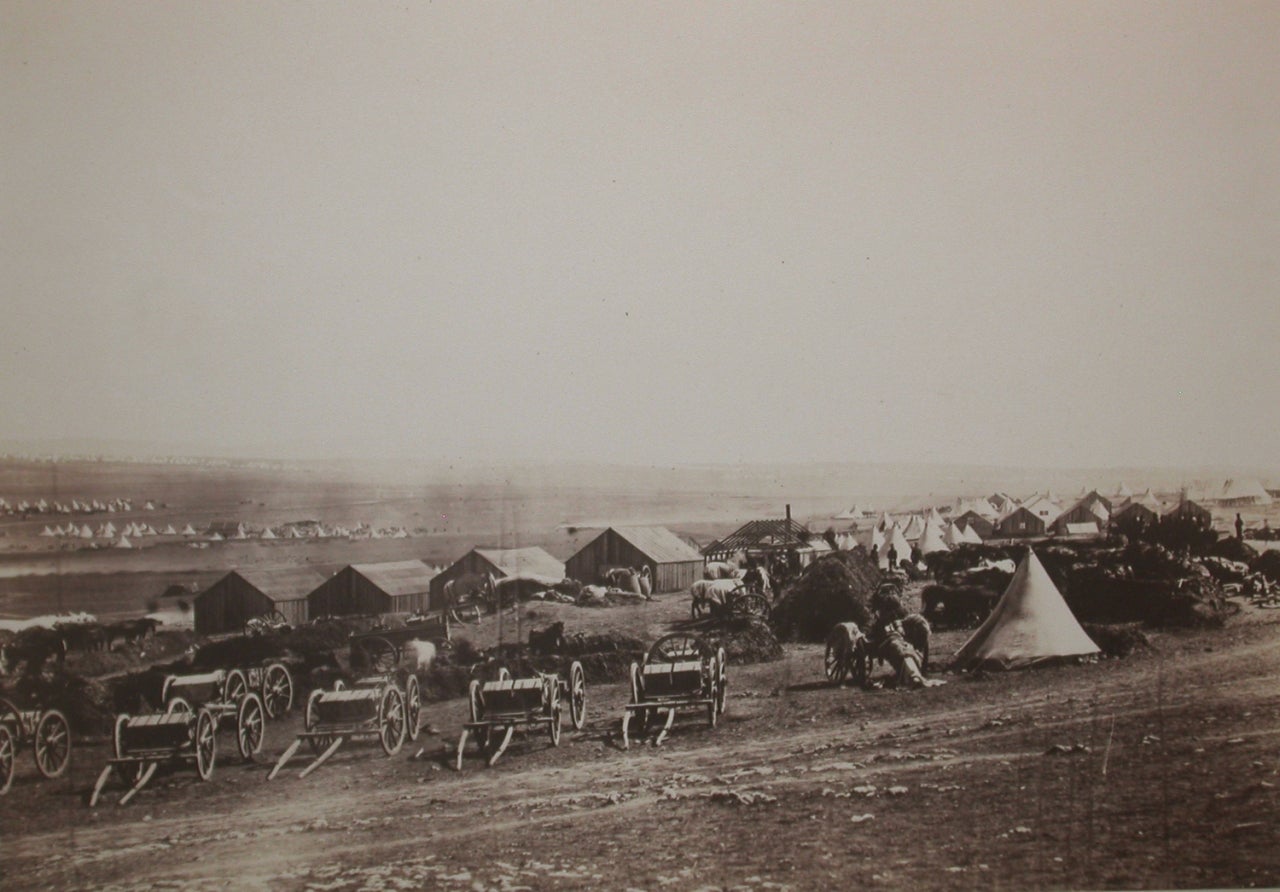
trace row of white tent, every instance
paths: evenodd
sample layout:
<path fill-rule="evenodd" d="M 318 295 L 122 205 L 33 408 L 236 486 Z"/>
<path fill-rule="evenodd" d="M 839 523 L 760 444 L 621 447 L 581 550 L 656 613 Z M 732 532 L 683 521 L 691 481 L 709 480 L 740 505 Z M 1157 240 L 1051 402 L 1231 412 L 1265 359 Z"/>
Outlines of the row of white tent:
<path fill-rule="evenodd" d="M 69 524 L 65 527 L 60 525 L 53 527 L 45 526 L 39 535 L 43 537 L 61 537 L 85 539 L 105 538 L 114 539 L 118 535 L 139 538 L 150 536 L 195 536 L 199 535 L 189 522 L 181 531 L 176 530 L 172 524 L 168 524 L 164 529 L 158 530 L 150 525 L 134 521 L 126 524 L 119 530 L 111 521 L 101 525 L 95 530 L 88 525 L 79 526 L 75 524 Z"/>
<path fill-rule="evenodd" d="M 983 541 L 974 529 L 963 524 L 948 522 L 933 508 L 923 515 L 912 515 L 904 526 L 885 513 L 873 527 L 860 532 L 847 531 L 836 535 L 837 546 L 845 550 L 860 546 L 876 554 L 881 568 L 887 567 L 891 550 L 897 562 L 911 557 L 913 543 L 923 556 L 940 551 L 948 551 L 963 544 L 979 544 Z"/>
<path fill-rule="evenodd" d="M 65 503 L 55 500 L 51 502 L 43 498 L 33 502 L 24 499 L 13 503 L 0 496 L 0 512 L 11 514 L 20 513 L 51 513 L 65 515 L 80 513 L 86 514 L 126 512 L 134 510 L 133 501 L 129 499 L 118 498 L 105 502 L 96 499 L 90 500 L 72 499 L 70 503 Z M 157 508 L 152 501 L 146 501 L 142 510 L 153 511 Z"/>
<path fill-rule="evenodd" d="M 285 539 L 342 538 L 400 539 L 409 538 L 409 532 L 400 526 L 383 529 L 359 528 L 354 532 L 341 527 L 327 529 L 319 525 L 311 526 L 305 529 L 291 526 L 282 529 L 278 534 L 269 527 L 257 533 L 251 533 L 240 524 L 235 532 L 227 536 L 215 531 L 206 535 L 209 541 L 260 539 L 264 540 Z M 115 539 L 118 535 L 122 537 L 174 536 L 195 537 L 202 535 L 189 522 L 178 532 L 171 523 L 160 531 L 147 524 L 131 522 L 118 530 L 113 523 L 107 522 L 94 530 L 89 525 L 45 526 L 39 536 L 44 537 L 87 539 Z"/>

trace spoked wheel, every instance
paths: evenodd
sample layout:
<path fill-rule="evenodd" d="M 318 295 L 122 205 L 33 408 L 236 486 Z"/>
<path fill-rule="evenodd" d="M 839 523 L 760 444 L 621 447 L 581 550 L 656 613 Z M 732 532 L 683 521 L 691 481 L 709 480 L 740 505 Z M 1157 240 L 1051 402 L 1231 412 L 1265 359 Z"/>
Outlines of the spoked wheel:
<path fill-rule="evenodd" d="M 585 675 L 581 662 L 573 661 L 570 671 L 569 701 L 571 721 L 575 730 L 580 730 L 584 727 L 586 711 L 586 692 Z"/>
<path fill-rule="evenodd" d="M 320 688 L 312 691 L 305 706 L 304 717 L 304 730 L 311 733 L 318 723 L 318 703 L 324 692 Z M 314 754 L 320 754 L 331 744 L 332 738 L 328 736 L 308 736 L 307 741 Z"/>
<path fill-rule="evenodd" d="M 393 687 L 388 687 L 384 694 L 380 705 L 379 726 L 379 741 L 384 751 L 388 756 L 393 755 L 401 749 L 406 735 L 406 720 L 404 699 L 399 690 Z"/>
<path fill-rule="evenodd" d="M 841 684 L 846 676 L 848 668 L 847 642 L 835 632 L 827 640 L 824 661 L 825 675 L 828 681 L 836 685 Z"/>
<path fill-rule="evenodd" d="M 116 773 L 126 787 L 132 788 L 140 776 L 143 769 L 143 764 L 136 762 L 116 762 L 114 768 Z M 117 760 L 125 756 L 122 733 L 129 720 L 129 714 L 122 714 L 117 717 L 113 733 L 114 753 Z"/>
<path fill-rule="evenodd" d="M 679 632 L 669 634 L 660 638 L 650 647 L 647 655 L 650 662 L 676 662 L 682 660 L 700 659 L 711 655 L 711 650 L 705 639 L 696 634 Z"/>
<path fill-rule="evenodd" d="M 8 726 L 0 723 L 0 795 L 6 793 L 10 788 L 15 770 L 16 746 L 13 735 Z"/>
<path fill-rule="evenodd" d="M 768 600 L 761 594 L 748 594 L 738 598 L 734 605 L 734 611 L 745 616 L 763 619 L 767 619 L 770 612 L 770 606 Z"/>
<path fill-rule="evenodd" d="M 468 695 L 470 720 L 473 724 L 484 720 L 484 708 L 482 684 L 479 680 L 473 679 L 469 684 Z M 490 729 L 486 726 L 477 728 L 473 731 L 478 745 L 483 753 L 487 754 L 490 734 Z"/>
<path fill-rule="evenodd" d="M 636 704 L 644 702 L 644 692 L 643 679 L 640 666 L 633 662 L 630 666 L 631 703 Z M 643 737 L 648 730 L 650 709 L 639 709 L 633 711 L 631 721 L 636 730 L 637 736 Z"/>
<path fill-rule="evenodd" d="M 718 693 L 715 689 L 716 686 L 713 681 L 713 686 L 712 695 L 707 707 L 709 726 L 714 729 L 718 723 L 719 711 L 717 704 Z M 710 662 L 710 674 L 713 680 L 718 678 L 718 663 L 717 658 L 713 656 Z"/>
<path fill-rule="evenodd" d="M 43 777 L 51 779 L 61 776 L 68 767 L 71 749 L 69 724 L 65 716 L 58 710 L 49 710 L 43 714 L 36 728 L 34 739 L 34 755 L 37 768 Z"/>
<path fill-rule="evenodd" d="M 868 680 L 870 657 L 865 640 L 859 640 L 850 650 L 847 663 L 848 669 L 854 683 L 862 687 L 866 686 Z"/>
<path fill-rule="evenodd" d="M 369 670 L 375 674 L 389 674 L 395 670 L 399 663 L 401 655 L 399 650 L 391 641 L 381 637 L 372 637 L 361 642 L 360 646 L 364 653 L 368 663 Z"/>
<path fill-rule="evenodd" d="M 196 719 L 195 736 L 195 751 L 197 771 L 201 780 L 208 780 L 213 771 L 216 758 L 216 727 L 217 723 L 212 714 L 206 709 L 201 709 Z"/>
<path fill-rule="evenodd" d="M 248 690 L 247 682 L 243 673 L 237 669 L 232 669 L 227 673 L 224 684 L 224 703 L 237 703 Z"/>
<path fill-rule="evenodd" d="M 725 711 L 726 705 L 727 675 L 727 654 L 722 646 L 717 652 L 716 659 L 717 672 L 716 676 L 717 680 L 715 699 L 717 713 L 722 716 Z"/>
<path fill-rule="evenodd" d="M 550 686 L 550 698 L 549 711 L 551 720 L 548 724 L 549 737 L 553 746 L 558 747 L 561 736 L 562 709 L 559 697 L 559 684 L 552 682 Z"/>
<path fill-rule="evenodd" d="M 243 760 L 250 761 L 262 748 L 265 729 L 265 708 L 257 694 L 249 693 L 242 698 L 237 714 L 236 730 L 238 752 Z"/>
<path fill-rule="evenodd" d="M 285 715 L 292 707 L 294 690 L 290 672 L 282 663 L 272 663 L 264 672 L 262 688 L 262 698 L 267 718 L 274 719 Z"/>
<path fill-rule="evenodd" d="M 420 724 L 422 705 L 420 686 L 416 675 L 410 674 L 406 682 L 405 704 L 406 726 L 407 737 L 411 741 L 416 741 L 420 734 Z"/>
<path fill-rule="evenodd" d="M 184 698 L 179 695 L 175 695 L 168 700 L 166 707 L 165 715 L 169 716 L 177 714 L 191 714 L 193 710 L 189 702 Z"/>

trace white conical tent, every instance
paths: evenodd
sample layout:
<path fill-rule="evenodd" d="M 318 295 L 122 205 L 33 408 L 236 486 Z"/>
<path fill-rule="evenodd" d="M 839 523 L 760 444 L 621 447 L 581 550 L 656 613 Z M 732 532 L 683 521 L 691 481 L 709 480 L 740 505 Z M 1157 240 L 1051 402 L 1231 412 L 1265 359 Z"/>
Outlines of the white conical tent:
<path fill-rule="evenodd" d="M 948 525 L 943 535 L 943 541 L 953 549 L 966 542 L 961 524 L 953 523 Z"/>
<path fill-rule="evenodd" d="M 53 531 L 47 524 L 39 535 L 42 537 L 51 537 L 55 535 Z"/>
<path fill-rule="evenodd" d="M 876 529 L 882 532 L 886 532 L 894 523 L 888 512 L 883 512 L 880 518 L 876 525 Z"/>
<path fill-rule="evenodd" d="M 913 514 L 909 518 L 906 526 L 902 533 L 905 539 L 911 542 L 917 541 L 922 535 L 924 531 L 924 519 L 919 515 Z"/>
<path fill-rule="evenodd" d="M 922 556 L 932 553 L 942 551 L 949 551 L 950 549 L 943 536 L 940 525 L 927 521 L 924 526 L 924 530 L 917 544 Z"/>
<path fill-rule="evenodd" d="M 215 532 L 209 536 L 209 541 L 223 541 L 223 537 L 219 533 Z"/>
<path fill-rule="evenodd" d="M 262 539 L 276 539 L 276 536 L 270 527 L 265 528 L 260 537 Z"/>
<path fill-rule="evenodd" d="M 122 535 L 119 540 L 115 543 L 114 547 L 124 549 L 134 548 L 128 537 Z"/>
<path fill-rule="evenodd" d="M 1096 654 L 1100 650 L 1083 630 L 1033 551 L 1029 549 L 993 612 L 956 654 L 953 663 L 957 668 L 966 669 L 984 666 L 1008 669 L 1022 668 L 1047 660 Z"/>
<path fill-rule="evenodd" d="M 181 531 L 181 535 L 186 536 L 193 536 L 197 535 L 197 531 L 194 528 L 191 523 L 188 522 Z"/>
<path fill-rule="evenodd" d="M 80 530 L 78 536 L 83 539 L 93 539 L 93 532 L 89 526 L 86 523 Z"/>
<path fill-rule="evenodd" d="M 177 535 L 177 532 L 171 523 L 165 526 L 165 528 L 163 531 L 163 535 Z"/>
<path fill-rule="evenodd" d="M 879 551 L 879 563 L 881 567 L 889 567 L 889 552 L 892 547 L 895 554 L 895 564 L 893 569 L 904 560 L 909 560 L 911 549 L 909 544 L 903 535 L 901 528 L 895 522 L 885 534 L 885 540 Z"/>
<path fill-rule="evenodd" d="M 971 544 L 982 544 L 983 540 L 972 525 L 966 525 L 962 531 L 962 536 L 963 542 Z"/>

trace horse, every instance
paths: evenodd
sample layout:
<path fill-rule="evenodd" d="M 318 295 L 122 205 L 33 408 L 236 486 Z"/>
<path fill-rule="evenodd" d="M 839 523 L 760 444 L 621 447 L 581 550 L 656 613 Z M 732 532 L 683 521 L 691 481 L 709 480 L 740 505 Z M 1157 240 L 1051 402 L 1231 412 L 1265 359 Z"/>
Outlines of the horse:
<path fill-rule="evenodd" d="M 106 627 L 98 623 L 57 623 L 53 629 L 61 634 L 67 651 L 77 650 L 82 651 L 106 651 L 108 644 Z"/>
<path fill-rule="evenodd" d="M 719 561 L 712 561 L 706 563 L 704 567 L 703 578 L 707 580 L 728 579 L 740 578 L 743 574 L 743 570 L 734 564 L 729 562 Z"/>

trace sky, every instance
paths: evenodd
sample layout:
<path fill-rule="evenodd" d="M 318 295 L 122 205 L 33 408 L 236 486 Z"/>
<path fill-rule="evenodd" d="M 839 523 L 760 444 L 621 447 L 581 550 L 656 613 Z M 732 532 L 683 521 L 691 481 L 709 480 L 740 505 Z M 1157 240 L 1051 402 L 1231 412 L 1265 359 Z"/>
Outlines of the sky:
<path fill-rule="evenodd" d="M 7 437 L 196 444 L 205 454 L 497 461 L 575 460 L 648 464 L 839 461 L 963 462 L 1044 467 L 1225 465 L 1280 467 L 1276 402 L 1280 374 L 1280 3 L 368 3 L 4 3 L 0 5 L 0 413 Z"/>

